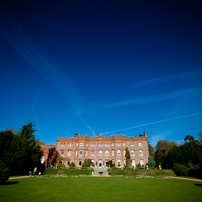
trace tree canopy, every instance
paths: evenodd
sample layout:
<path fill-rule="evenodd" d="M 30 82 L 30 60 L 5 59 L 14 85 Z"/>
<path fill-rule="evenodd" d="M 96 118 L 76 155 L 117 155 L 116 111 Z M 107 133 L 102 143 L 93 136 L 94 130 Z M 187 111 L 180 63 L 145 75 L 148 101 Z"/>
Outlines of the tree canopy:
<path fill-rule="evenodd" d="M 19 130 L 17 134 L 15 133 L 11 130 L 5 130 L 0 132 L 0 170 L 2 169 L 6 171 L 5 173 L 14 175 L 23 174 L 28 174 L 30 169 L 31 170 L 36 166 L 40 166 L 41 149 L 38 145 L 36 140 L 35 139 L 34 133 L 35 131 L 33 122 L 29 122 L 27 125 L 23 125 L 21 129 Z"/>

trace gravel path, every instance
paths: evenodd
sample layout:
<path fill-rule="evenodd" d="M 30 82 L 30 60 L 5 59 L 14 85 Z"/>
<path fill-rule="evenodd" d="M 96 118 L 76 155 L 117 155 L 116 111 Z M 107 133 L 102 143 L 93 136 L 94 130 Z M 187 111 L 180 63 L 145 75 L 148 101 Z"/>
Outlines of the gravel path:
<path fill-rule="evenodd" d="M 202 182 L 202 180 L 198 179 L 189 178 L 177 177 L 173 177 L 171 178 L 179 179 L 188 180 L 195 181 Z"/>

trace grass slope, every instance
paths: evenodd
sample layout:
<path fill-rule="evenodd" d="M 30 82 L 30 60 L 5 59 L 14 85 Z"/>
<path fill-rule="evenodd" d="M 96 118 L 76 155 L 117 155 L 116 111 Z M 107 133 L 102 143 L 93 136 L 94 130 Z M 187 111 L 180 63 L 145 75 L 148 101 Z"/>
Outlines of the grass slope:
<path fill-rule="evenodd" d="M 98 202 L 101 201 L 122 201 L 127 202 L 125 201 L 151 202 L 168 202 L 175 201 L 186 202 L 190 201 L 195 202 L 201 201 L 202 195 L 202 183 L 191 181 L 171 179 L 140 179 L 116 177 L 81 177 L 77 178 L 73 177 L 67 178 L 27 178 L 15 180 L 10 180 L 4 185 L 0 185 L 0 201 L 52 201 L 72 201 L 70 202 L 79 201 L 85 202 L 94 201 Z"/>

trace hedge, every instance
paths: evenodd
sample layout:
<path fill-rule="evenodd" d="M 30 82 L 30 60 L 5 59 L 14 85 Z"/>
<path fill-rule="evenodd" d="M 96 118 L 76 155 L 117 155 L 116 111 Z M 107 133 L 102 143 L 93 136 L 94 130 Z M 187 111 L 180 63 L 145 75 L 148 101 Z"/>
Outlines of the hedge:
<path fill-rule="evenodd" d="M 190 168 L 189 168 L 183 164 L 179 164 L 175 163 L 173 165 L 173 169 L 175 173 L 179 176 L 188 176 L 188 171 L 189 173 Z"/>
<path fill-rule="evenodd" d="M 60 172 L 60 174 L 75 175 L 81 175 L 79 174 L 83 175 L 81 174 L 86 175 L 91 175 L 92 173 L 92 169 L 55 169 L 47 168 L 46 170 L 45 168 L 44 174 L 55 175 L 59 174 Z"/>

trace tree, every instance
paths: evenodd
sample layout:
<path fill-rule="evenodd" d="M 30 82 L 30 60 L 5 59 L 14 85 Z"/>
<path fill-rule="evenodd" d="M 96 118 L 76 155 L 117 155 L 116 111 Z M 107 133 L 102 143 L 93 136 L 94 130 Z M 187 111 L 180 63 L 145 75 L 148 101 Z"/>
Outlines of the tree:
<path fill-rule="evenodd" d="M 149 152 L 149 156 L 154 156 L 155 154 L 155 150 L 153 146 L 149 143 L 148 142 Z"/>
<path fill-rule="evenodd" d="M 139 134 L 139 137 L 143 137 L 143 135 L 141 134 Z"/>
<path fill-rule="evenodd" d="M 197 134 L 199 142 L 200 142 L 201 145 L 202 143 L 202 131 Z"/>
<path fill-rule="evenodd" d="M 156 166 L 156 162 L 154 161 L 154 157 L 153 156 L 149 156 L 148 159 L 148 165 L 149 167 L 153 167 Z"/>
<path fill-rule="evenodd" d="M 124 167 L 131 167 L 131 164 L 130 153 L 128 149 L 128 147 L 126 147 L 126 155 L 125 153 L 126 161 L 126 166 Z"/>
<path fill-rule="evenodd" d="M 170 150 L 173 146 L 177 146 L 177 143 L 174 141 L 163 140 L 159 140 L 157 143 L 156 148 L 156 156 L 162 156 L 162 154 Z"/>
<path fill-rule="evenodd" d="M 190 135 L 187 135 L 184 139 L 185 142 L 189 142 L 188 141 L 190 142 L 194 140 L 194 137 Z"/>

